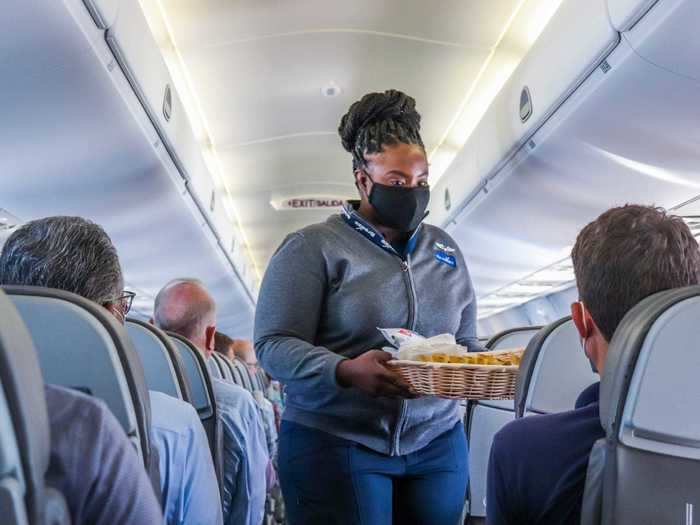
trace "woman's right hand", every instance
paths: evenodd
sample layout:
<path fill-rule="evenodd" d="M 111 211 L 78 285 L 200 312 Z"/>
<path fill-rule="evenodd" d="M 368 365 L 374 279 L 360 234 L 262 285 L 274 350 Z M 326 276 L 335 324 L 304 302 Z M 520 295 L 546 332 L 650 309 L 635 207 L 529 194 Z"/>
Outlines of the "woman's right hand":
<path fill-rule="evenodd" d="M 355 358 L 342 361 L 336 368 L 336 377 L 339 384 L 344 387 L 355 387 L 374 397 L 405 398 L 413 398 L 417 397 L 408 384 L 395 372 L 389 369 L 385 363 L 392 359 L 391 354 L 380 350 L 370 350 Z"/>

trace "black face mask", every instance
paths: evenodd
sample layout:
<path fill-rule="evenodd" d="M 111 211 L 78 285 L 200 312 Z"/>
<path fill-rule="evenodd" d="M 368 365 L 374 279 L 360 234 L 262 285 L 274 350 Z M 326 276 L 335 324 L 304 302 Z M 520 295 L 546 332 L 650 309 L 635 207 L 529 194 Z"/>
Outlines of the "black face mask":
<path fill-rule="evenodd" d="M 374 183 L 369 195 L 369 202 L 372 206 L 381 224 L 402 232 L 410 232 L 416 229 L 425 217 L 427 208 L 430 198 L 430 191 L 428 187 L 413 187 L 390 186 Z"/>

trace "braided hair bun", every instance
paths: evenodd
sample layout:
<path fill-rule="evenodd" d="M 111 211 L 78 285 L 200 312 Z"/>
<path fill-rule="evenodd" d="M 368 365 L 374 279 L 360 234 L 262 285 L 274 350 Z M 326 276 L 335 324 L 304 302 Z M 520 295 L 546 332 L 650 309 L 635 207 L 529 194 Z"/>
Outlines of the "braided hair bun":
<path fill-rule="evenodd" d="M 388 90 L 383 93 L 369 93 L 353 104 L 348 111 L 342 118 L 338 130 L 343 147 L 353 155 L 353 170 L 366 164 L 365 155 L 381 152 L 384 145 L 407 144 L 416 144 L 424 147 L 420 134 L 420 123 L 421 117 L 415 108 L 415 99 L 397 90 Z"/>

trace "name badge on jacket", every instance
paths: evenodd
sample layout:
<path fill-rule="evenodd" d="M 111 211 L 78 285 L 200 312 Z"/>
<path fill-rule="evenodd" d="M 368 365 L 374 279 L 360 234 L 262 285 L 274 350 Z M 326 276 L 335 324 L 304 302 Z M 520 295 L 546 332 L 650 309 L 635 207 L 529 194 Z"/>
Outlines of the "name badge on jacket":
<path fill-rule="evenodd" d="M 436 241 L 435 246 L 435 250 L 436 250 L 434 255 L 436 260 L 453 268 L 456 268 L 456 258 L 453 254 L 455 251 L 455 249 Z"/>

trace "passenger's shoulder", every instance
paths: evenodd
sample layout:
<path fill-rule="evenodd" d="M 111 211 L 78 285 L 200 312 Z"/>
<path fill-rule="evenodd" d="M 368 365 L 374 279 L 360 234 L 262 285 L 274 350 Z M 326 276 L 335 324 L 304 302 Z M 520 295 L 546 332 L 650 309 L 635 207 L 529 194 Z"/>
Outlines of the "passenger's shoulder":
<path fill-rule="evenodd" d="M 193 406 L 186 402 L 163 393 L 155 391 L 149 391 L 149 395 L 152 409 L 151 413 L 152 427 L 164 430 L 168 430 L 176 432 L 186 432 L 199 422 L 199 418 Z"/>
<path fill-rule="evenodd" d="M 255 406 L 255 402 L 250 392 L 238 385 L 221 380 L 216 378 L 212 378 L 213 387 L 217 402 L 221 399 L 222 402 L 231 403 L 238 405 L 248 405 Z"/>
<path fill-rule="evenodd" d="M 72 421 L 80 422 L 85 424 L 90 423 L 95 424 L 112 415 L 103 401 L 74 390 L 60 386 L 47 384 L 45 387 L 45 394 L 50 420 L 57 417 L 64 418 L 71 418 Z"/>
<path fill-rule="evenodd" d="M 537 448 L 538 444 L 550 442 L 553 436 L 553 431 L 556 431 L 561 422 L 560 414 L 553 414 L 549 415 L 536 415 L 520 418 L 507 423 L 495 436 L 493 446 L 495 450 L 507 450 L 513 452 L 517 452 L 523 450 L 523 444 L 527 443 L 527 449 Z"/>
<path fill-rule="evenodd" d="M 64 446 L 81 447 L 90 444 L 88 448 L 90 452 L 100 455 L 121 441 L 127 439 L 121 425 L 104 402 L 98 399 L 73 390 L 53 385 L 47 385 L 45 390 L 50 424 L 52 433 L 52 446 L 59 449 Z"/>

